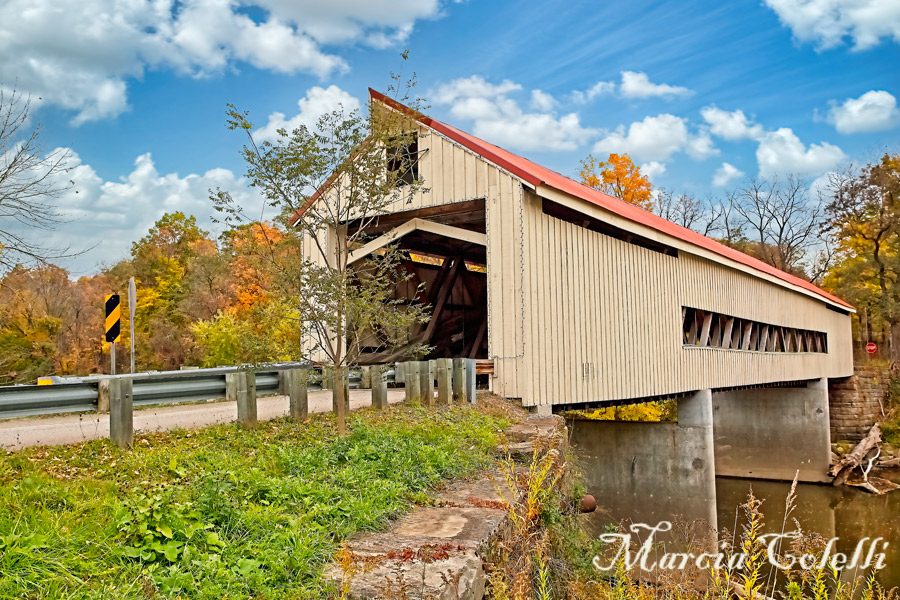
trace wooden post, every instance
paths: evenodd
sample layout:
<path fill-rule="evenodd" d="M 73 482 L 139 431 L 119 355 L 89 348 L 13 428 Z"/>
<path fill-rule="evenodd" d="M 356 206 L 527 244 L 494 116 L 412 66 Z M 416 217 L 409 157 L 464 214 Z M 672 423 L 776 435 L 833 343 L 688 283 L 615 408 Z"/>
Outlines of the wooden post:
<path fill-rule="evenodd" d="M 476 359 L 465 359 L 465 398 L 466 402 L 473 404 L 475 403 L 476 395 Z"/>
<path fill-rule="evenodd" d="M 438 404 L 447 405 L 451 403 L 452 364 L 452 359 L 445 358 L 435 360 L 438 397 Z"/>
<path fill-rule="evenodd" d="M 465 385 L 466 363 L 464 358 L 454 358 L 452 361 L 452 402 L 461 404 L 466 402 L 465 389 Z"/>
<path fill-rule="evenodd" d="M 324 390 L 329 389 L 333 389 L 334 385 L 334 371 L 333 367 L 323 366 L 321 369 L 322 376 L 321 381 L 321 388 Z"/>
<path fill-rule="evenodd" d="M 339 381 L 342 386 L 345 410 L 345 415 L 350 413 L 349 384 L 349 367 L 344 366 L 341 370 Z"/>
<path fill-rule="evenodd" d="M 237 421 L 242 425 L 249 427 L 255 426 L 257 422 L 256 384 L 255 373 L 243 371 L 226 374 L 226 399 L 235 401 L 237 408 Z"/>
<path fill-rule="evenodd" d="M 297 368 L 282 371 L 286 392 L 289 397 L 289 414 L 292 419 L 300 421 L 308 419 L 308 393 L 307 389 L 308 373 L 308 369 Z"/>
<path fill-rule="evenodd" d="M 421 363 L 417 361 L 410 361 L 405 363 L 403 368 L 405 384 L 406 401 L 410 403 L 422 403 L 421 382 L 419 373 Z"/>
<path fill-rule="evenodd" d="M 426 406 L 430 406 L 434 404 L 434 393 L 435 389 L 434 382 L 434 361 L 420 361 L 420 387 L 423 400 Z"/>
<path fill-rule="evenodd" d="M 387 383 L 385 377 L 386 366 L 379 365 L 370 367 L 370 371 L 372 395 L 372 404 L 376 409 L 383 410 L 388 407 L 387 388 Z"/>
<path fill-rule="evenodd" d="M 394 362 L 394 381 L 396 385 L 405 383 L 404 373 L 407 363 L 405 362 Z"/>
<path fill-rule="evenodd" d="M 133 381 L 129 378 L 109 379 L 109 383 L 110 437 L 111 441 L 120 447 L 127 448 L 131 447 L 133 443 Z"/>
<path fill-rule="evenodd" d="M 360 387 L 363 389 L 368 389 L 372 388 L 372 367 L 368 366 L 362 366 L 361 369 L 361 380 Z"/>

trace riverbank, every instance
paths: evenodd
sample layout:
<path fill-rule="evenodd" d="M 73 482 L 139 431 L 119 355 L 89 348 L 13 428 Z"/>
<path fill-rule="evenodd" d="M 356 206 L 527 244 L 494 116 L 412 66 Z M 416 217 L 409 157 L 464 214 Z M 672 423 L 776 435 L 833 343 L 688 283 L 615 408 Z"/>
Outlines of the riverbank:
<path fill-rule="evenodd" d="M 25 449 L 0 456 L 0 598 L 92 598 L 129 599 L 163 597 L 206 598 L 325 598 L 335 587 L 323 574 L 323 567 L 335 557 L 342 541 L 358 531 L 376 531 L 415 506 L 432 503 L 437 488 L 449 481 L 486 469 L 506 427 L 522 415 L 507 403 L 486 398 L 480 405 L 427 408 L 401 404 L 380 412 L 368 408 L 349 416 L 349 435 L 338 438 L 332 414 L 316 415 L 301 423 L 276 418 L 249 430 L 233 424 L 136 436 L 134 450 L 121 451 L 103 439 L 69 446 Z"/>

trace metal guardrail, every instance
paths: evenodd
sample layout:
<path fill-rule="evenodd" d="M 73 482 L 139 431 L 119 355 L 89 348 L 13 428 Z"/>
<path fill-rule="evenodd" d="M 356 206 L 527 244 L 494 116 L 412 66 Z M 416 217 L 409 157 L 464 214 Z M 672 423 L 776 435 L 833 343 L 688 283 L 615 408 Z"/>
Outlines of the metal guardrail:
<path fill-rule="evenodd" d="M 101 379 L 129 378 L 133 380 L 134 405 L 139 406 L 214 400 L 226 397 L 226 374 L 241 371 L 239 367 L 196 369 L 162 372 L 146 372 L 122 375 L 55 378 L 56 382 L 50 385 L 0 386 L 0 420 L 19 417 L 74 412 L 92 412 L 98 409 L 98 390 Z M 285 363 L 265 367 L 256 371 L 257 391 L 259 395 L 277 394 L 279 387 L 279 370 L 308 366 L 303 363 Z"/>
<path fill-rule="evenodd" d="M 95 375 L 84 377 L 55 377 L 53 385 L 0 386 L 0 420 L 20 417 L 73 412 L 92 412 L 98 409 L 98 389 L 100 381 L 104 379 L 131 378 L 133 382 L 133 402 L 135 406 L 143 406 L 216 400 L 226 398 L 226 374 L 245 370 L 238 367 L 220 367 L 205 369 L 188 369 L 176 371 L 148 372 L 110 376 L 106 375 Z M 277 394 L 279 389 L 279 371 L 292 368 L 310 367 L 309 363 L 278 363 L 255 370 L 257 394 L 261 396 Z M 357 389 L 361 387 L 363 374 L 358 370 L 351 370 L 349 377 L 350 388 Z M 309 386 L 310 391 L 322 389 L 314 376 Z M 394 383 L 394 372 L 392 368 L 385 374 L 389 385 Z"/>
<path fill-rule="evenodd" d="M 54 385 L 44 385 L 12 386 L 0 387 L 0 419 L 46 414 L 95 411 L 97 407 L 98 391 L 98 383 L 85 383 L 79 382 Z"/>

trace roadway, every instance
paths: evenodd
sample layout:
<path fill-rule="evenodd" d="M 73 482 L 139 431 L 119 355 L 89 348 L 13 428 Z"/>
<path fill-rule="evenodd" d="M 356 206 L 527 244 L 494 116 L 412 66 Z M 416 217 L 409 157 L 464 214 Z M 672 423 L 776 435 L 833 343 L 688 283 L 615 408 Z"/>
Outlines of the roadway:
<path fill-rule="evenodd" d="M 77 443 L 109 437 L 109 415 L 105 413 L 83 413 L 36 417 L 19 418 L 0 421 L 0 448 L 11 451 L 29 447 Z M 135 433 L 157 432 L 175 429 L 194 429 L 236 421 L 236 403 L 227 401 L 211 401 L 203 404 L 175 404 L 136 408 L 133 416 Z M 258 420 L 267 420 L 287 416 L 289 407 L 288 396 L 258 397 Z M 332 392 L 328 390 L 308 392 L 309 413 L 323 413 L 332 411 Z M 354 410 L 371 405 L 371 389 L 350 390 L 350 408 Z M 403 401 L 405 393 L 403 388 L 388 388 L 388 401 L 392 404 Z"/>

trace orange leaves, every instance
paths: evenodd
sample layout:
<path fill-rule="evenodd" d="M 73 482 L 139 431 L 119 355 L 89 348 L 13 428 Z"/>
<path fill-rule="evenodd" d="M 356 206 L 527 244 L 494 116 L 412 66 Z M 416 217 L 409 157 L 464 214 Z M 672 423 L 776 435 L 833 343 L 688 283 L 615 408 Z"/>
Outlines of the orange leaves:
<path fill-rule="evenodd" d="M 582 161 L 580 175 L 582 183 L 597 190 L 619 198 L 629 203 L 648 210 L 652 210 L 652 185 L 649 180 L 633 162 L 628 154 L 618 154 L 612 153 L 606 161 L 599 161 L 591 155 Z"/>

